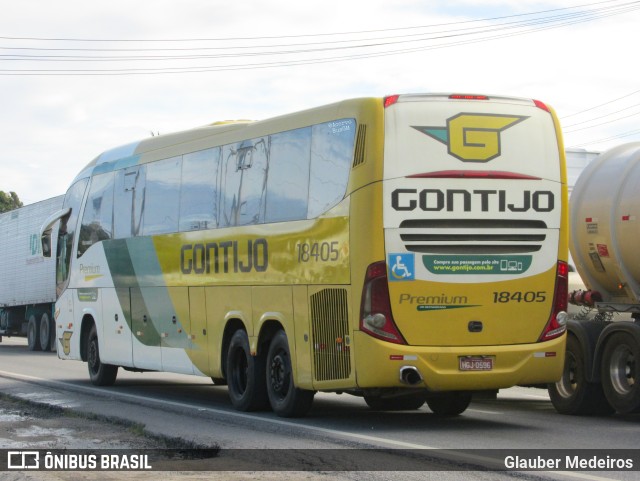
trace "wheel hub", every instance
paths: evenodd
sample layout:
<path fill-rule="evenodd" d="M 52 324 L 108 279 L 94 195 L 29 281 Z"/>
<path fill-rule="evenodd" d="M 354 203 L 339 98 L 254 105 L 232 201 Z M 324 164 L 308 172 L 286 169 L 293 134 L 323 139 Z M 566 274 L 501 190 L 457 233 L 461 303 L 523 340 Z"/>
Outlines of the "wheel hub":
<path fill-rule="evenodd" d="M 610 376 L 613 388 L 620 394 L 629 394 L 633 389 L 636 382 L 636 361 L 631 350 L 626 346 L 618 346 L 611 357 L 610 372 Z"/>
<path fill-rule="evenodd" d="M 283 358 L 281 353 L 278 353 L 273 359 L 271 363 L 270 370 L 270 377 L 271 385 L 274 391 L 280 394 L 283 394 L 286 388 L 285 387 L 287 380 L 286 370 L 285 365 L 285 361 Z"/>

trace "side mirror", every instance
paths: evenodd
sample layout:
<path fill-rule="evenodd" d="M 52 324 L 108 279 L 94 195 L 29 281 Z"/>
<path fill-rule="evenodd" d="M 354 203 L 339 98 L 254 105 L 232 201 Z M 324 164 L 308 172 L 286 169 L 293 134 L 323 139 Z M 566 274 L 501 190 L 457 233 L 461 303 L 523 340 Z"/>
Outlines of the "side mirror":
<path fill-rule="evenodd" d="M 71 208 L 65 208 L 53 214 L 48 218 L 44 222 L 40 230 L 40 235 L 42 247 L 42 253 L 43 257 L 51 257 L 51 245 L 52 247 L 51 239 L 52 229 L 54 224 L 60 219 L 71 212 Z"/>
<path fill-rule="evenodd" d="M 52 230 L 53 229 L 49 228 L 41 233 L 42 255 L 47 258 L 51 257 L 51 238 Z"/>

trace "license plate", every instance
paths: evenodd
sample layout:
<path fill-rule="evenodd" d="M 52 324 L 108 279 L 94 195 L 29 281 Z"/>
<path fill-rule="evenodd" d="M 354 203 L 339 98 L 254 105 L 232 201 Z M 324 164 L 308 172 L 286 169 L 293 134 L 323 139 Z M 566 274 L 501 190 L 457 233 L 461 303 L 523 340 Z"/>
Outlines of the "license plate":
<path fill-rule="evenodd" d="M 459 357 L 459 371 L 489 371 L 493 369 L 493 365 L 494 359 L 491 357 Z"/>

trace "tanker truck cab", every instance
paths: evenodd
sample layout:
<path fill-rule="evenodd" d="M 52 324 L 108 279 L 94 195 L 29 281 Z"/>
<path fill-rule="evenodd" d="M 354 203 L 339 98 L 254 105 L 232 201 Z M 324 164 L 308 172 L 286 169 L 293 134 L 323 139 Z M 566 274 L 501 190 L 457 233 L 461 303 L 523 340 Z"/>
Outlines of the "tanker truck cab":
<path fill-rule="evenodd" d="M 385 138 L 383 184 L 383 215 L 385 256 L 390 308 L 395 328 L 384 330 L 376 326 L 376 319 L 363 320 L 361 330 L 386 342 L 377 346 L 376 357 L 414 365 L 420 378 L 431 391 L 498 389 L 520 384 L 552 383 L 560 377 L 564 360 L 567 270 L 566 187 L 565 160 L 558 123 L 552 110 L 541 102 L 507 97 L 431 95 L 427 96 L 403 96 L 389 100 L 385 113 Z"/>

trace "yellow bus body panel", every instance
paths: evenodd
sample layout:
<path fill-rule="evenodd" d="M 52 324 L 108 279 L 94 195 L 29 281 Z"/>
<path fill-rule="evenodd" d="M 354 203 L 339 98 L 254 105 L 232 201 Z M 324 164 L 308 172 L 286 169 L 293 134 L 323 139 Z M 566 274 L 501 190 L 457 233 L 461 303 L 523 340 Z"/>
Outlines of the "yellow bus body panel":
<path fill-rule="evenodd" d="M 418 388 L 427 388 L 433 391 L 487 390 L 505 388 L 520 384 L 546 383 L 561 377 L 564 364 L 565 336 L 547 342 L 521 345 L 446 347 L 413 346 L 397 345 L 375 339 L 361 332 L 357 332 L 354 336 L 358 387 L 363 389 L 382 387 L 408 387 L 400 381 L 400 368 L 404 366 L 415 366 L 424 378 L 424 382 L 411 387 Z M 492 371 L 480 372 L 466 372 L 459 369 L 461 355 L 474 357 L 489 356 L 494 357 L 494 365 Z"/>

